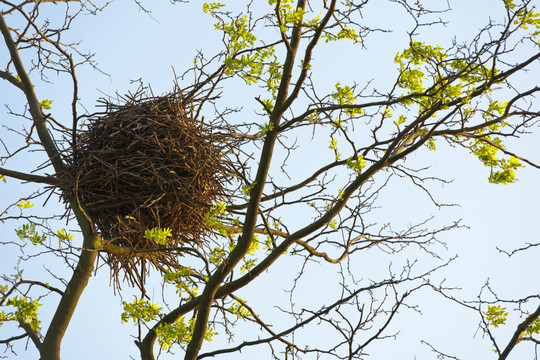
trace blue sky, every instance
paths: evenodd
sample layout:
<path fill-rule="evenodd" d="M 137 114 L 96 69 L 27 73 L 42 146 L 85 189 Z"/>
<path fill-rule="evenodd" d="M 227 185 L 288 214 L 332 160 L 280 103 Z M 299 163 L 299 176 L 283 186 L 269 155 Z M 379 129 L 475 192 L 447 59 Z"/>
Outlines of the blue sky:
<path fill-rule="evenodd" d="M 528 167 L 519 170 L 517 183 L 508 186 L 487 184 L 488 169 L 464 150 L 441 145 L 436 152 L 424 151 L 411 155 L 408 161 L 417 166 L 431 166 L 429 172 L 452 182 L 443 186 L 434 184 L 431 192 L 442 202 L 459 204 L 459 206 L 439 209 L 433 206 L 425 195 L 396 178 L 381 196 L 379 206 L 371 217 L 381 223 L 387 222 L 397 229 L 435 215 L 435 223 L 449 223 L 460 218 L 469 229 L 459 229 L 440 236 L 448 247 L 438 246 L 437 251 L 445 259 L 460 255 L 450 266 L 434 276 L 434 280 L 444 281 L 447 286 L 463 288 L 455 296 L 461 299 L 475 299 L 486 279 L 502 298 L 513 299 L 538 293 L 540 285 L 537 275 L 538 250 L 534 249 L 509 258 L 496 248 L 510 250 L 539 240 L 540 170 Z M 221 49 L 220 35 L 213 30 L 212 20 L 200 10 L 199 2 L 171 6 L 168 1 L 152 2 L 148 7 L 151 17 L 132 4 L 116 1 L 96 17 L 83 15 L 73 26 L 70 40 L 82 40 L 80 47 L 94 52 L 99 67 L 106 75 L 87 67 L 78 72 L 81 103 L 91 111 L 98 97 L 135 90 L 131 80 L 140 79 L 150 85 L 156 94 L 169 91 L 173 84 L 173 67 L 178 75 L 191 65 L 197 49 L 211 55 Z M 416 294 L 414 300 L 421 305 L 422 315 L 411 310 L 402 312 L 390 330 L 401 334 L 396 340 L 383 340 L 368 350 L 375 358 L 425 359 L 436 357 L 418 341 L 423 339 L 445 352 L 468 358 L 487 358 L 492 355 L 491 346 L 477 331 L 478 317 L 427 291 Z M 323 47 L 315 56 L 315 76 L 323 89 L 331 90 L 336 82 L 363 84 L 372 80 L 381 91 L 396 77 L 393 56 L 407 46 L 408 38 L 405 32 L 411 25 L 398 4 L 382 2 L 364 13 L 367 24 L 394 30 L 372 34 L 366 41 L 366 49 L 351 49 L 350 44 Z M 63 358 L 92 359 L 118 359 L 139 358 L 130 334 L 135 334 L 135 327 L 120 324 L 120 301 L 109 285 L 107 268 L 103 267 L 91 281 L 83 296 L 62 345 Z M 446 45 L 456 37 L 458 42 L 465 41 L 490 18 L 498 19 L 502 2 L 485 1 L 466 2 L 450 1 L 453 11 L 440 16 L 450 19 L 448 24 L 422 30 L 419 36 L 423 41 Z M 291 321 L 273 306 L 281 301 L 287 305 L 288 294 L 284 290 L 292 287 L 292 277 L 299 269 L 299 263 L 284 259 L 240 294 L 262 313 L 286 323 Z M 352 266 L 359 278 L 371 278 L 387 271 L 390 261 L 396 269 L 408 260 L 419 258 L 419 269 L 426 269 L 440 262 L 411 250 L 390 259 L 380 252 L 368 253 Z M 310 272 L 304 281 L 299 296 L 316 305 L 337 284 L 336 269 L 323 264 L 309 264 Z M 50 77 L 50 83 L 40 82 L 34 75 L 38 97 L 54 99 L 52 113 L 57 119 L 69 118 L 70 89 L 65 79 Z M 245 107 L 236 120 L 255 119 L 253 109 L 258 109 L 254 96 L 233 83 L 223 94 L 223 102 Z M 537 127 L 530 136 L 509 142 L 509 147 L 536 162 L 540 162 Z M 301 174 L 310 167 L 314 150 L 329 155 L 325 145 L 310 143 L 307 135 L 302 154 L 296 160 L 300 165 L 294 170 Z M 1 185 L 2 206 L 27 194 L 31 187 L 12 180 Z M 0 269 L 11 269 L 17 251 L 13 246 L 0 253 Z M 20 94 L 12 93 L 5 84 L 0 83 L 1 103 L 21 104 Z M 38 155 L 21 156 L 17 164 L 5 166 L 11 168 L 20 163 L 28 170 L 41 161 Z M 16 241 L 12 223 L 0 224 L 4 239 Z M 537 65 L 532 72 L 520 78 L 520 85 L 527 86 L 533 84 L 539 70 Z M 45 270 L 43 265 L 33 260 L 26 274 L 38 276 Z M 313 328 L 307 330 L 308 336 L 328 340 L 325 334 Z M 255 348 L 242 352 L 242 358 L 253 358 L 259 351 Z M 43 211 L 64 211 L 61 204 L 50 204 Z M 9 143 L 13 135 L 2 128 L 0 138 Z M 49 314 L 45 305 L 41 309 L 45 325 Z M 21 358 L 36 357 L 30 349 L 26 356 L 20 349 Z M 17 120 L 2 113 L 1 122 Z M 446 7 L 446 1 L 439 1 L 433 6 Z M 153 295 L 158 300 L 160 295 L 158 286 Z M 0 59 L 3 64 L 6 54 L 2 49 Z M 502 340 L 510 333 L 502 329 Z M 519 359 L 521 353 L 517 352 L 510 358 Z M 238 354 L 221 358 L 236 359 Z M 127 291 L 125 301 L 132 300 Z"/>

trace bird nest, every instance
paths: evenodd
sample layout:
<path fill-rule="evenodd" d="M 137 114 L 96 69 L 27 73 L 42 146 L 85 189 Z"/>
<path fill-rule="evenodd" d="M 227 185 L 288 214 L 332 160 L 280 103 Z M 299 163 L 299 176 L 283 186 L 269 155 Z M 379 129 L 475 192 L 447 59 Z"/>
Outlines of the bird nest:
<path fill-rule="evenodd" d="M 140 93 L 122 98 L 120 104 L 102 100 L 105 111 L 91 117 L 78 137 L 69 171 L 75 184 L 68 192 L 68 196 L 75 194 L 98 229 L 102 239 L 102 248 L 106 250 L 105 260 L 110 267 L 113 280 L 119 285 L 119 273 L 123 270 L 126 279 L 133 285 L 144 286 L 148 262 L 164 272 L 179 267 L 179 256 L 191 248 L 202 246 L 211 230 L 204 217 L 213 203 L 228 198 L 226 185 L 235 166 L 228 156 L 233 146 L 232 140 L 222 128 L 194 118 L 193 108 L 196 101 L 183 98 L 179 92 L 159 97 L 151 97 Z"/>

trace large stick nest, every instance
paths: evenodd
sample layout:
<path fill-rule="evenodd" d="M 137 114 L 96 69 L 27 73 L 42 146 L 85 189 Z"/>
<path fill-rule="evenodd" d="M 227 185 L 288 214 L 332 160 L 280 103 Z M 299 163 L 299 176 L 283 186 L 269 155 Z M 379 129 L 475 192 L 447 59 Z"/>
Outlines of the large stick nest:
<path fill-rule="evenodd" d="M 177 92 L 165 96 L 150 97 L 140 93 L 124 98 L 120 105 L 104 100 L 105 112 L 90 118 L 85 129 L 80 132 L 69 170 L 76 185 L 69 191 L 75 194 L 99 230 L 103 242 L 113 248 L 129 250 L 124 252 L 109 252 L 106 256 L 106 261 L 111 268 L 114 281 L 118 281 L 119 270 L 125 270 L 126 280 L 143 287 L 146 272 L 145 265 L 147 261 L 163 271 L 180 267 L 178 260 L 184 248 L 201 246 L 211 231 L 204 218 L 211 204 L 228 197 L 226 185 L 235 166 L 228 156 L 234 143 L 223 129 L 193 118 L 194 101 L 182 98 L 181 94 Z M 146 230 L 170 228 L 172 236 L 168 237 L 165 245 L 146 237 Z"/>

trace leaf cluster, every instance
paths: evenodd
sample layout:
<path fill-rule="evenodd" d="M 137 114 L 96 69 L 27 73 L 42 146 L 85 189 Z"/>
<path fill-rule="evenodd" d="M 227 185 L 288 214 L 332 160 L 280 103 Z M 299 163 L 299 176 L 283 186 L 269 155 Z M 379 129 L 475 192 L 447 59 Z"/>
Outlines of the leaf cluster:
<path fill-rule="evenodd" d="M 0 297 L 0 305 L 13 307 L 15 310 L 6 312 L 5 310 L 0 310 L 0 326 L 5 322 L 13 321 L 14 322 L 21 322 L 30 326 L 31 329 L 36 332 L 40 329 L 41 323 L 38 319 L 38 308 L 42 305 L 38 303 L 38 299 L 31 300 L 25 296 L 14 296 L 6 300 L 6 296 L 2 295 L 6 292 L 7 288 L 4 286 L 0 288 L 2 294 Z"/>

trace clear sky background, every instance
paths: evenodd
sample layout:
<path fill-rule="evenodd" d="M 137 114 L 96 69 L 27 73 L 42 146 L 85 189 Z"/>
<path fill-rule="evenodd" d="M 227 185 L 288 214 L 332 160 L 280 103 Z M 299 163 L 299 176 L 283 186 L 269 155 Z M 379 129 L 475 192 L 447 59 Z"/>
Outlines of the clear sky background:
<path fill-rule="evenodd" d="M 405 182 L 395 179 L 383 193 L 372 218 L 398 229 L 435 215 L 435 224 L 449 223 L 460 218 L 469 227 L 443 234 L 439 239 L 447 244 L 436 249 L 444 259 L 460 256 L 432 279 L 461 289 L 454 294 L 460 299 L 474 300 L 487 280 L 502 298 L 515 299 L 539 293 L 538 263 L 540 249 L 533 249 L 509 258 L 496 249 L 512 250 L 530 242 L 540 242 L 540 170 L 529 167 L 518 170 L 518 183 L 507 186 L 488 184 L 489 170 L 464 150 L 441 145 L 436 152 L 420 151 L 406 159 L 416 166 L 431 166 L 430 172 L 453 182 L 444 186 L 433 184 L 432 193 L 442 203 L 454 203 L 460 206 L 437 209 L 428 198 Z M 172 5 L 167 1 L 152 1 L 145 5 L 152 13 L 147 15 L 129 1 L 115 1 L 98 16 L 82 16 L 73 24 L 70 40 L 82 40 L 80 48 L 94 52 L 99 68 L 109 76 L 89 68 L 81 68 L 78 74 L 81 102 L 91 113 L 98 97 L 136 90 L 132 80 L 141 79 L 158 94 L 171 90 L 173 83 L 173 66 L 177 74 L 190 67 L 198 49 L 210 56 L 221 49 L 219 33 L 214 32 L 211 18 L 201 12 L 202 2 Z M 396 340 L 386 339 L 374 344 L 368 351 L 376 359 L 436 359 L 435 355 L 419 340 L 425 340 L 444 352 L 468 359 L 494 357 L 491 346 L 478 329 L 478 316 L 428 291 L 416 293 L 410 303 L 418 303 L 422 312 L 402 311 L 388 332 L 401 332 Z M 366 49 L 351 49 L 350 44 L 322 48 L 315 53 L 314 72 L 317 80 L 330 91 L 336 82 L 364 84 L 371 79 L 383 93 L 394 81 L 396 75 L 393 57 L 408 45 L 407 31 L 412 24 L 398 4 L 385 1 L 363 13 L 367 25 L 393 31 L 374 33 L 366 39 Z M 128 324 L 120 324 L 121 303 L 109 285 L 107 267 L 102 267 L 92 279 L 82 298 L 62 345 L 64 359 L 138 359 L 138 352 L 129 334 L 135 334 L 135 328 Z M 501 19 L 502 1 L 484 0 L 470 1 L 450 0 L 451 13 L 441 15 L 449 24 L 424 29 L 418 37 L 423 41 L 448 46 L 455 37 L 458 42 L 467 41 L 490 19 Z M 281 302 L 287 305 L 288 292 L 294 276 L 299 270 L 299 264 L 284 258 L 240 294 L 271 319 L 283 319 L 283 328 L 292 321 L 273 306 Z M 359 263 L 353 265 L 358 277 L 369 279 L 387 271 L 390 260 L 397 270 L 408 260 L 419 259 L 419 269 L 427 269 L 440 261 L 416 253 L 412 249 L 390 259 L 381 252 L 367 253 Z M 299 294 L 298 307 L 302 298 L 314 304 L 336 290 L 336 270 L 324 264 L 309 264 L 309 274 Z M 64 78 L 50 78 L 50 84 L 39 82 L 33 74 L 38 97 L 54 99 L 52 113 L 57 119 L 68 118 L 71 90 Z M 254 96 L 238 87 L 223 89 L 223 102 L 246 108 L 233 121 L 253 121 L 253 109 L 259 108 Z M 510 149 L 540 164 L 539 128 L 533 128 L 531 136 L 509 142 Z M 33 186 L 9 180 L 7 184 L 0 184 L 0 200 L 3 205 L 26 195 Z M 321 145 L 305 142 L 305 158 L 299 160 L 295 171 L 307 173 L 311 158 Z M 1 104 L 22 104 L 22 96 L 0 82 Z M 0 251 L 0 269 L 10 272 L 18 250 L 13 247 Z M 267 349 L 252 348 L 238 354 L 220 357 L 227 359 L 265 358 Z M 41 162 L 40 153 L 18 158 L 26 170 Z M 533 71 L 521 77 L 524 88 L 540 79 L 537 65 Z M 13 223 L 0 224 L 3 241 L 14 240 Z M 519 346 L 510 359 L 531 358 L 530 345 Z M 44 266 L 34 261 L 26 273 L 38 276 L 44 272 Z M 308 335 L 323 342 L 329 339 L 315 327 L 306 330 Z M 19 347 L 20 359 L 37 358 L 30 344 L 27 354 Z M 7 142 L 14 141 L 13 134 L 2 127 L 0 137 Z M 508 339 L 514 326 L 501 331 L 501 339 Z M 19 121 L 15 118 L 0 114 L 1 123 Z M 49 204 L 44 213 L 52 208 L 61 213 L 64 206 Z M 44 305 L 40 310 L 47 325 L 48 309 Z M 238 333 L 239 339 L 252 340 L 252 334 Z M 3 46 L 0 52 L 2 64 L 7 55 Z M 444 8 L 447 1 L 437 1 L 435 7 Z M 54 13 L 55 8 L 51 3 L 51 17 L 64 15 Z M 158 301 L 160 289 L 156 287 L 154 296 Z M 207 349 L 225 344 L 218 341 Z M 127 291 L 125 301 L 132 300 Z M 520 319 L 510 318 L 513 325 Z M 0 336 L 6 337 L 2 326 Z"/>

